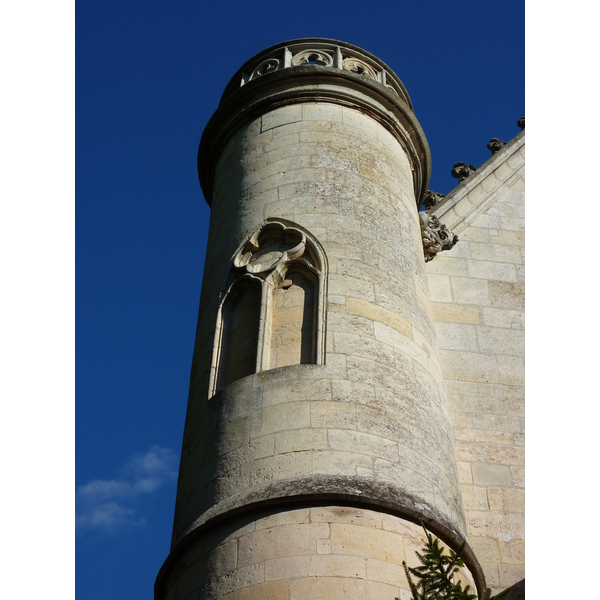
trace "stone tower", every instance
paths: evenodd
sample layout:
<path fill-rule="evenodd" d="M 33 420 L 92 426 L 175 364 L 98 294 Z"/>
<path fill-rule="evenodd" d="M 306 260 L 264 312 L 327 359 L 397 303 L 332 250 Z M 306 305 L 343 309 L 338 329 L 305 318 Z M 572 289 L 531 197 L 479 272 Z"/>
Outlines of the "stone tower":
<path fill-rule="evenodd" d="M 418 520 L 455 550 L 468 538 L 455 456 L 453 429 L 434 330 L 418 211 L 427 187 L 430 170 L 429 147 L 402 82 L 380 59 L 353 45 L 326 39 L 300 39 L 270 47 L 245 63 L 228 84 L 218 108 L 203 133 L 198 156 L 199 181 L 212 210 L 182 452 L 171 551 L 156 580 L 156 600 L 216 599 L 326 600 L 409 598 L 401 561 L 411 563 L 424 535 Z M 467 543 L 465 579 L 484 596 L 485 581 L 476 558 Z"/>

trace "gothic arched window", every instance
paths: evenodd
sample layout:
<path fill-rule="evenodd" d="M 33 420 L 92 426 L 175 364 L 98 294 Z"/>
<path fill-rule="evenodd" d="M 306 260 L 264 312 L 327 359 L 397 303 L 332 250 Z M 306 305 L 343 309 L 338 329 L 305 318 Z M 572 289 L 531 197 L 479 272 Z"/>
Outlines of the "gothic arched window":
<path fill-rule="evenodd" d="M 325 343 L 325 311 L 326 259 L 322 248 L 310 234 L 296 225 L 279 221 L 269 221 L 256 231 L 234 256 L 228 280 L 229 284 L 221 302 L 216 330 L 209 396 L 236 380 L 256 372 L 297 364 L 323 364 Z"/>

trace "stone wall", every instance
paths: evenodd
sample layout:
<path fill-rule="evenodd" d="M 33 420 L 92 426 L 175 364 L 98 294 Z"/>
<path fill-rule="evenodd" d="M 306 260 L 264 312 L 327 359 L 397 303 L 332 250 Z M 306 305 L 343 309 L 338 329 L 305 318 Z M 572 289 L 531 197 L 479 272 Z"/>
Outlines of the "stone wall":
<path fill-rule="evenodd" d="M 482 565 L 488 585 L 497 592 L 524 578 L 524 218 L 524 134 L 523 132 L 456 189 L 434 213 L 461 239 L 451 251 L 441 253 L 427 265 L 430 294 L 436 323 L 435 328 L 446 392 L 450 403 L 455 434 L 456 456 L 470 544 Z"/>
<path fill-rule="evenodd" d="M 358 600 L 410 600 L 409 587 L 402 565 L 404 559 L 410 567 L 419 564 L 415 553 L 423 548 L 424 533 L 421 527 L 385 513 L 341 506 L 296 509 L 276 512 L 260 511 L 251 517 L 230 522 L 227 526 L 204 536 L 203 543 L 186 552 L 166 583 L 166 600 L 190 600 L 200 598 L 220 598 L 224 600 Z M 467 569 L 463 570 L 463 582 L 476 589 Z"/>
<path fill-rule="evenodd" d="M 243 128 L 226 146 L 217 167 L 200 317 L 178 491 L 174 540 L 207 517 L 202 514 L 212 507 L 247 502 L 246 495 L 260 487 L 274 496 L 285 493 L 272 482 L 306 481 L 304 493 L 320 489 L 340 494 L 348 492 L 339 478 L 348 478 L 365 499 L 386 502 L 437 521 L 459 538 L 465 534 L 451 430 L 433 328 L 410 165 L 405 150 L 386 128 L 354 109 L 331 104 L 309 103 L 277 108 Z M 215 368 L 215 324 L 230 262 L 258 228 L 273 219 L 286 222 L 321 243 L 327 264 L 326 341 L 324 365 L 303 364 L 265 370 L 230 384 L 206 402 L 206 391 L 211 365 Z"/>

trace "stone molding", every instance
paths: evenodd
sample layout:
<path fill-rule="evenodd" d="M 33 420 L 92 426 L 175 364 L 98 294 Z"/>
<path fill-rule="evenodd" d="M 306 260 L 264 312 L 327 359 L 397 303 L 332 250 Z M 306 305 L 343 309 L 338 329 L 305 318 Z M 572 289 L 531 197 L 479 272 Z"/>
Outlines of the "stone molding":
<path fill-rule="evenodd" d="M 380 499 L 374 502 L 368 490 L 373 483 L 355 478 L 335 476 L 322 476 L 317 482 L 313 476 L 307 481 L 274 481 L 268 490 L 247 490 L 244 494 L 231 498 L 212 507 L 186 529 L 178 538 L 173 540 L 170 553 L 159 571 L 155 584 L 155 600 L 164 598 L 164 587 L 170 571 L 180 555 L 201 536 L 224 522 L 231 522 L 248 514 L 263 511 L 323 506 L 347 506 L 382 512 L 416 523 L 421 523 L 449 547 L 457 551 L 464 545 L 462 557 L 475 582 L 480 600 L 487 600 L 490 594 L 481 565 L 466 539 L 442 518 L 436 514 L 436 509 L 424 506 L 422 500 L 398 493 L 392 489 L 388 489 L 387 497 L 396 499 L 385 501 Z"/>
<path fill-rule="evenodd" d="M 468 227 L 488 206 L 494 202 L 499 191 L 508 187 L 522 176 L 524 164 L 525 131 L 521 132 L 494 154 L 466 180 L 455 188 L 438 204 L 430 211 L 431 215 L 443 220 L 447 227 L 458 235 Z M 492 175 L 506 163 L 510 172 L 497 178 Z"/>
<path fill-rule="evenodd" d="M 383 62 L 357 47 L 333 40 L 311 38 L 275 45 L 247 62 L 232 79 L 226 89 L 219 106 L 204 130 L 198 152 L 198 168 L 200 183 L 207 203 L 211 205 L 216 165 L 222 150 L 231 137 L 247 124 L 274 109 L 293 104 L 316 102 L 336 104 L 358 110 L 386 128 L 404 149 L 411 163 L 415 196 L 418 207 L 427 188 L 431 170 L 430 150 L 422 129 L 413 112 L 409 97 L 400 81 Z"/>

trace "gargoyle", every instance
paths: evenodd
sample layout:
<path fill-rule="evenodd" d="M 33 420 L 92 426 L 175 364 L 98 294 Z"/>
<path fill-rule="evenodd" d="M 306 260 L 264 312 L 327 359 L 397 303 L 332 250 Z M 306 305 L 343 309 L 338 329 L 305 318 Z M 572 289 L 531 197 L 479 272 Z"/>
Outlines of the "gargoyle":
<path fill-rule="evenodd" d="M 446 228 L 446 226 L 440 223 L 437 217 L 429 215 L 426 211 L 422 211 L 419 215 L 419 219 L 424 252 L 425 262 L 428 262 L 435 258 L 436 254 L 444 250 L 449 250 L 458 242 L 459 238 L 453 233 Z"/>
<path fill-rule="evenodd" d="M 502 141 L 497 138 L 493 138 L 487 143 L 487 148 L 494 154 L 501 150 L 506 144 L 506 142 Z"/>
<path fill-rule="evenodd" d="M 468 177 L 478 169 L 473 165 L 468 165 L 462 162 L 459 162 L 454 165 L 451 171 L 451 175 L 455 178 L 459 178 L 459 183 L 461 183 Z"/>

